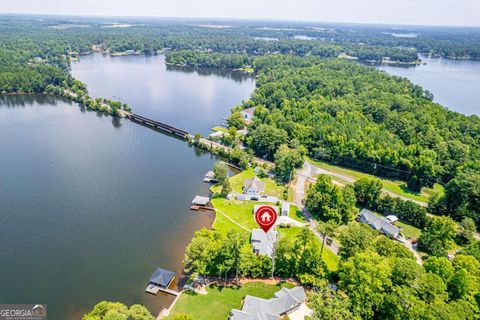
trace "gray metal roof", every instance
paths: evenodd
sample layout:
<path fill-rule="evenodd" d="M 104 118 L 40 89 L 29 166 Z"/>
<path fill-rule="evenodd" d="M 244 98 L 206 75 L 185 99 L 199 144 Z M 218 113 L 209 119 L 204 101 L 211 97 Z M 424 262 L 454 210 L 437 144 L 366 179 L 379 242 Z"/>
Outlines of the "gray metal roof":
<path fill-rule="evenodd" d="M 376 215 L 372 212 L 366 209 L 362 209 L 359 215 L 361 221 L 366 223 L 376 230 L 381 231 L 388 235 L 390 235 L 396 238 L 400 235 L 400 229 L 395 226 L 387 219 Z"/>
<path fill-rule="evenodd" d="M 272 256 L 275 244 L 277 240 L 277 232 L 272 230 L 267 233 L 260 229 L 252 229 L 252 235 L 251 240 L 254 251 L 258 251 L 259 254 L 264 255 Z"/>
<path fill-rule="evenodd" d="M 160 286 L 167 287 L 169 284 L 173 279 L 175 275 L 175 273 L 161 268 L 157 268 L 150 278 L 149 282 Z"/>
<path fill-rule="evenodd" d="M 270 299 L 266 299 L 250 296 L 246 296 L 241 310 L 232 309 L 230 320 L 276 320 L 280 319 L 280 316 L 295 308 L 306 300 L 306 295 L 303 287 L 296 287 L 291 289 L 283 288 L 275 293 L 274 297 Z"/>
<path fill-rule="evenodd" d="M 251 179 L 249 179 L 245 180 L 243 187 L 244 187 L 244 190 L 251 189 L 253 189 L 259 192 L 263 192 L 265 188 L 265 183 L 260 180 L 257 176 L 256 176 Z"/>

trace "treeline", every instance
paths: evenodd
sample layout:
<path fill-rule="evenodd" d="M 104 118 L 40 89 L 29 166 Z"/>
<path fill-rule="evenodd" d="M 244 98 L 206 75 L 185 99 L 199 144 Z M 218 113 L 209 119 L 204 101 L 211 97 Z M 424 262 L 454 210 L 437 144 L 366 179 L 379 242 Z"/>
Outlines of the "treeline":
<path fill-rule="evenodd" d="M 410 251 L 400 244 L 378 234 L 365 224 L 351 223 L 341 231 L 337 231 L 340 242 L 340 261 L 337 271 L 328 270 L 320 256 L 320 242 L 308 228 L 303 228 L 298 235 L 291 237 L 282 237 L 281 233 L 275 249 L 274 259 L 275 264 L 273 269 L 270 257 L 253 254 L 248 237 L 244 232 L 231 230 L 226 235 L 204 229 L 197 232 L 186 250 L 184 264 L 187 271 L 227 279 L 244 276 L 261 277 L 277 276 L 296 279 L 305 286 L 315 288 L 309 299 L 314 313 L 311 319 L 476 319 L 479 314 L 479 273 L 480 263 L 473 255 L 459 254 L 451 261 L 443 257 L 429 256 L 424 262 L 424 266 L 418 264 Z M 337 290 L 333 291 L 327 286 L 332 280 L 337 284 Z"/>
<path fill-rule="evenodd" d="M 437 180 L 449 181 L 458 167 L 478 158 L 480 141 L 480 119 L 475 116 L 468 117 L 448 110 L 433 102 L 429 92 L 403 78 L 395 77 L 366 66 L 339 60 L 321 60 L 313 58 L 300 58 L 289 56 L 267 56 L 255 58 L 253 63 L 257 72 L 257 87 L 250 100 L 244 103 L 244 107 L 256 107 L 254 120 L 250 130 L 250 137 L 263 137 L 259 140 L 252 138 L 249 144 L 257 154 L 272 159 L 275 149 L 283 143 L 304 144 L 312 157 L 357 168 L 379 175 L 406 180 L 413 190 L 418 190 L 423 186 L 430 186 Z"/>
<path fill-rule="evenodd" d="M 251 63 L 251 58 L 245 54 L 234 54 L 210 53 L 206 53 L 190 51 L 180 51 L 172 52 L 170 51 L 166 53 L 166 63 L 176 65 L 193 67 L 216 68 L 222 68 L 237 69 L 245 67 Z"/>

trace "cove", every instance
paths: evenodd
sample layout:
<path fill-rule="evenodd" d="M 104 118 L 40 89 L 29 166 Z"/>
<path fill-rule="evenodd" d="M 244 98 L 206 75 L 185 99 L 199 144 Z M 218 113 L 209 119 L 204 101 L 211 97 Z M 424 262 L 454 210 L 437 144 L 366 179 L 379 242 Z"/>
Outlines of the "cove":
<path fill-rule="evenodd" d="M 408 78 L 413 83 L 421 86 L 434 94 L 434 101 L 437 102 L 451 110 L 455 111 L 468 115 L 476 115 L 480 116 L 480 61 L 470 60 L 452 60 L 440 58 L 429 58 L 421 55 L 421 60 L 427 64 L 410 67 L 386 66 L 386 64 L 377 68 L 394 75 Z"/>

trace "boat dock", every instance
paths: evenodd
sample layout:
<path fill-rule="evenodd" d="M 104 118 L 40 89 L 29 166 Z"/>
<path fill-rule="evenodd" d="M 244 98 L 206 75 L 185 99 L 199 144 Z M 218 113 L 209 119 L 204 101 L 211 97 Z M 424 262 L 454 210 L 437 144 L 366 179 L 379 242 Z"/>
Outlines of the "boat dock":
<path fill-rule="evenodd" d="M 195 205 L 193 205 L 189 208 L 192 210 L 196 211 L 201 210 L 205 210 L 214 211 L 216 210 L 212 207 L 204 206 Z"/>

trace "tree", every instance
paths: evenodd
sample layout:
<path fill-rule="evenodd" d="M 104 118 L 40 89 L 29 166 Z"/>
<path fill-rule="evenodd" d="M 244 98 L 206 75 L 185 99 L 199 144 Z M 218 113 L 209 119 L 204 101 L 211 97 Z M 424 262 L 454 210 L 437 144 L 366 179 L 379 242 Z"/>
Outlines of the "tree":
<path fill-rule="evenodd" d="M 225 277 L 227 276 L 227 272 L 232 268 L 235 268 L 235 279 L 238 280 L 239 266 L 240 268 L 241 251 L 246 242 L 245 235 L 242 231 L 238 231 L 230 228 L 220 248 L 219 257 L 220 260 L 225 269 Z"/>
<path fill-rule="evenodd" d="M 114 302 L 102 301 L 95 305 L 92 311 L 86 314 L 82 318 L 82 320 L 153 320 L 155 319 L 145 307 L 140 305 L 133 305 L 129 308 L 123 304 L 119 302 Z"/>
<path fill-rule="evenodd" d="M 197 272 L 201 275 L 205 275 L 214 272 L 212 266 L 219 248 L 221 239 L 219 234 L 215 232 L 204 229 L 196 232 L 189 245 L 187 246 L 183 263 L 186 272 Z"/>
<path fill-rule="evenodd" d="M 221 184 L 226 180 L 228 179 L 228 170 L 227 166 L 223 163 L 218 162 L 214 164 L 214 171 L 213 169 L 214 175 L 216 180 Z"/>
<path fill-rule="evenodd" d="M 369 248 L 375 237 L 375 232 L 368 226 L 364 224 L 356 223 L 352 223 L 340 233 L 340 245 L 339 254 L 342 259 L 346 259 Z"/>
<path fill-rule="evenodd" d="M 456 227 L 455 223 L 451 218 L 447 217 L 434 217 L 430 220 L 429 220 L 425 229 L 422 233 L 418 240 L 419 246 L 429 253 L 435 256 L 444 256 L 447 250 L 449 250 L 453 245 L 456 234 Z"/>
<path fill-rule="evenodd" d="M 308 319 L 315 320 L 329 320 L 333 319 L 338 320 L 360 320 L 361 318 L 352 314 L 350 310 L 350 301 L 347 295 L 339 290 L 335 292 L 325 288 L 319 288 L 317 292 L 311 295 L 309 299 L 313 313 Z"/>
<path fill-rule="evenodd" d="M 294 243 L 292 250 L 293 265 L 297 278 L 301 275 L 311 275 L 317 278 L 323 278 L 325 274 L 325 267 L 322 259 L 319 253 L 318 243 L 315 236 L 312 231 L 307 228 L 303 228 Z"/>
<path fill-rule="evenodd" d="M 341 261 L 338 271 L 339 281 L 339 288 L 345 291 L 348 295 L 350 299 L 354 315 L 367 319 L 373 318 L 374 314 L 383 303 L 386 292 L 391 289 L 392 283 L 390 279 L 392 271 L 387 259 L 380 256 L 376 252 L 367 251 L 356 254 L 345 260 Z"/>
<path fill-rule="evenodd" d="M 445 257 L 441 257 L 429 256 L 424 263 L 424 267 L 426 271 L 438 275 L 445 283 L 449 282 L 454 272 L 453 264 Z"/>
<path fill-rule="evenodd" d="M 478 260 L 476 261 L 480 261 L 480 241 L 477 240 L 472 243 L 464 248 L 460 253 L 465 255 L 469 255 L 473 256 Z"/>
<path fill-rule="evenodd" d="M 354 185 L 355 195 L 356 193 L 357 202 L 361 205 L 370 208 L 375 208 L 378 200 L 382 192 L 383 185 L 380 179 L 376 178 L 360 178 L 359 180 L 355 181 Z"/>
<path fill-rule="evenodd" d="M 235 111 L 228 117 L 227 122 L 228 126 L 237 129 L 241 129 L 244 127 L 245 123 L 244 117 L 242 115 L 240 111 Z"/>
<path fill-rule="evenodd" d="M 448 182 L 445 188 L 445 193 L 443 197 L 438 197 L 433 199 L 431 206 L 434 212 L 441 214 L 447 214 L 459 221 L 466 217 L 473 218 L 478 228 L 480 224 L 480 161 L 477 160 L 459 168 L 454 178 Z"/>
<path fill-rule="evenodd" d="M 380 236 L 382 237 L 377 237 L 374 241 L 372 245 L 372 249 L 376 251 L 380 255 L 385 257 L 394 258 L 411 259 L 415 260 L 416 259 L 412 252 L 407 248 L 403 245 L 395 241 L 393 241 L 389 238 L 385 236 Z"/>
<path fill-rule="evenodd" d="M 268 159 L 272 159 L 274 154 L 280 146 L 280 145 L 288 143 L 288 135 L 286 131 L 282 129 L 279 129 L 271 125 L 261 124 L 251 132 L 249 139 L 249 143 L 250 145 L 257 155 L 266 157 Z"/>
<path fill-rule="evenodd" d="M 274 160 L 275 166 L 274 170 L 277 177 L 284 181 L 288 181 L 290 178 L 294 169 L 300 167 L 303 163 L 304 151 L 297 148 L 293 149 L 289 148 L 287 144 L 282 144 L 279 148 L 274 155 Z"/>
<path fill-rule="evenodd" d="M 327 221 L 331 220 L 338 224 L 343 223 L 347 223 L 353 219 L 357 210 L 355 206 L 355 198 L 353 189 L 348 186 L 343 189 L 333 184 L 329 175 L 320 175 L 318 178 L 316 183 L 307 190 L 306 206 L 310 213 L 319 218 L 323 221 Z"/>
<path fill-rule="evenodd" d="M 432 273 L 426 273 L 421 276 L 417 286 L 417 293 L 420 298 L 425 301 L 429 303 L 433 302 L 436 299 L 440 299 L 444 300 L 448 297 L 446 291 L 447 287 L 443 280 L 437 275 Z"/>
<path fill-rule="evenodd" d="M 338 224 L 333 221 L 330 220 L 326 222 L 318 225 L 317 227 L 318 231 L 322 233 L 323 237 L 320 252 L 320 257 L 324 256 L 323 255 L 323 251 L 327 236 L 332 237 L 334 237 L 336 233 L 338 226 Z"/>
<path fill-rule="evenodd" d="M 459 224 L 459 232 L 457 236 L 457 242 L 461 245 L 466 245 L 474 241 L 474 236 L 473 236 L 476 230 L 476 228 L 474 220 L 468 217 L 465 217 Z"/>

